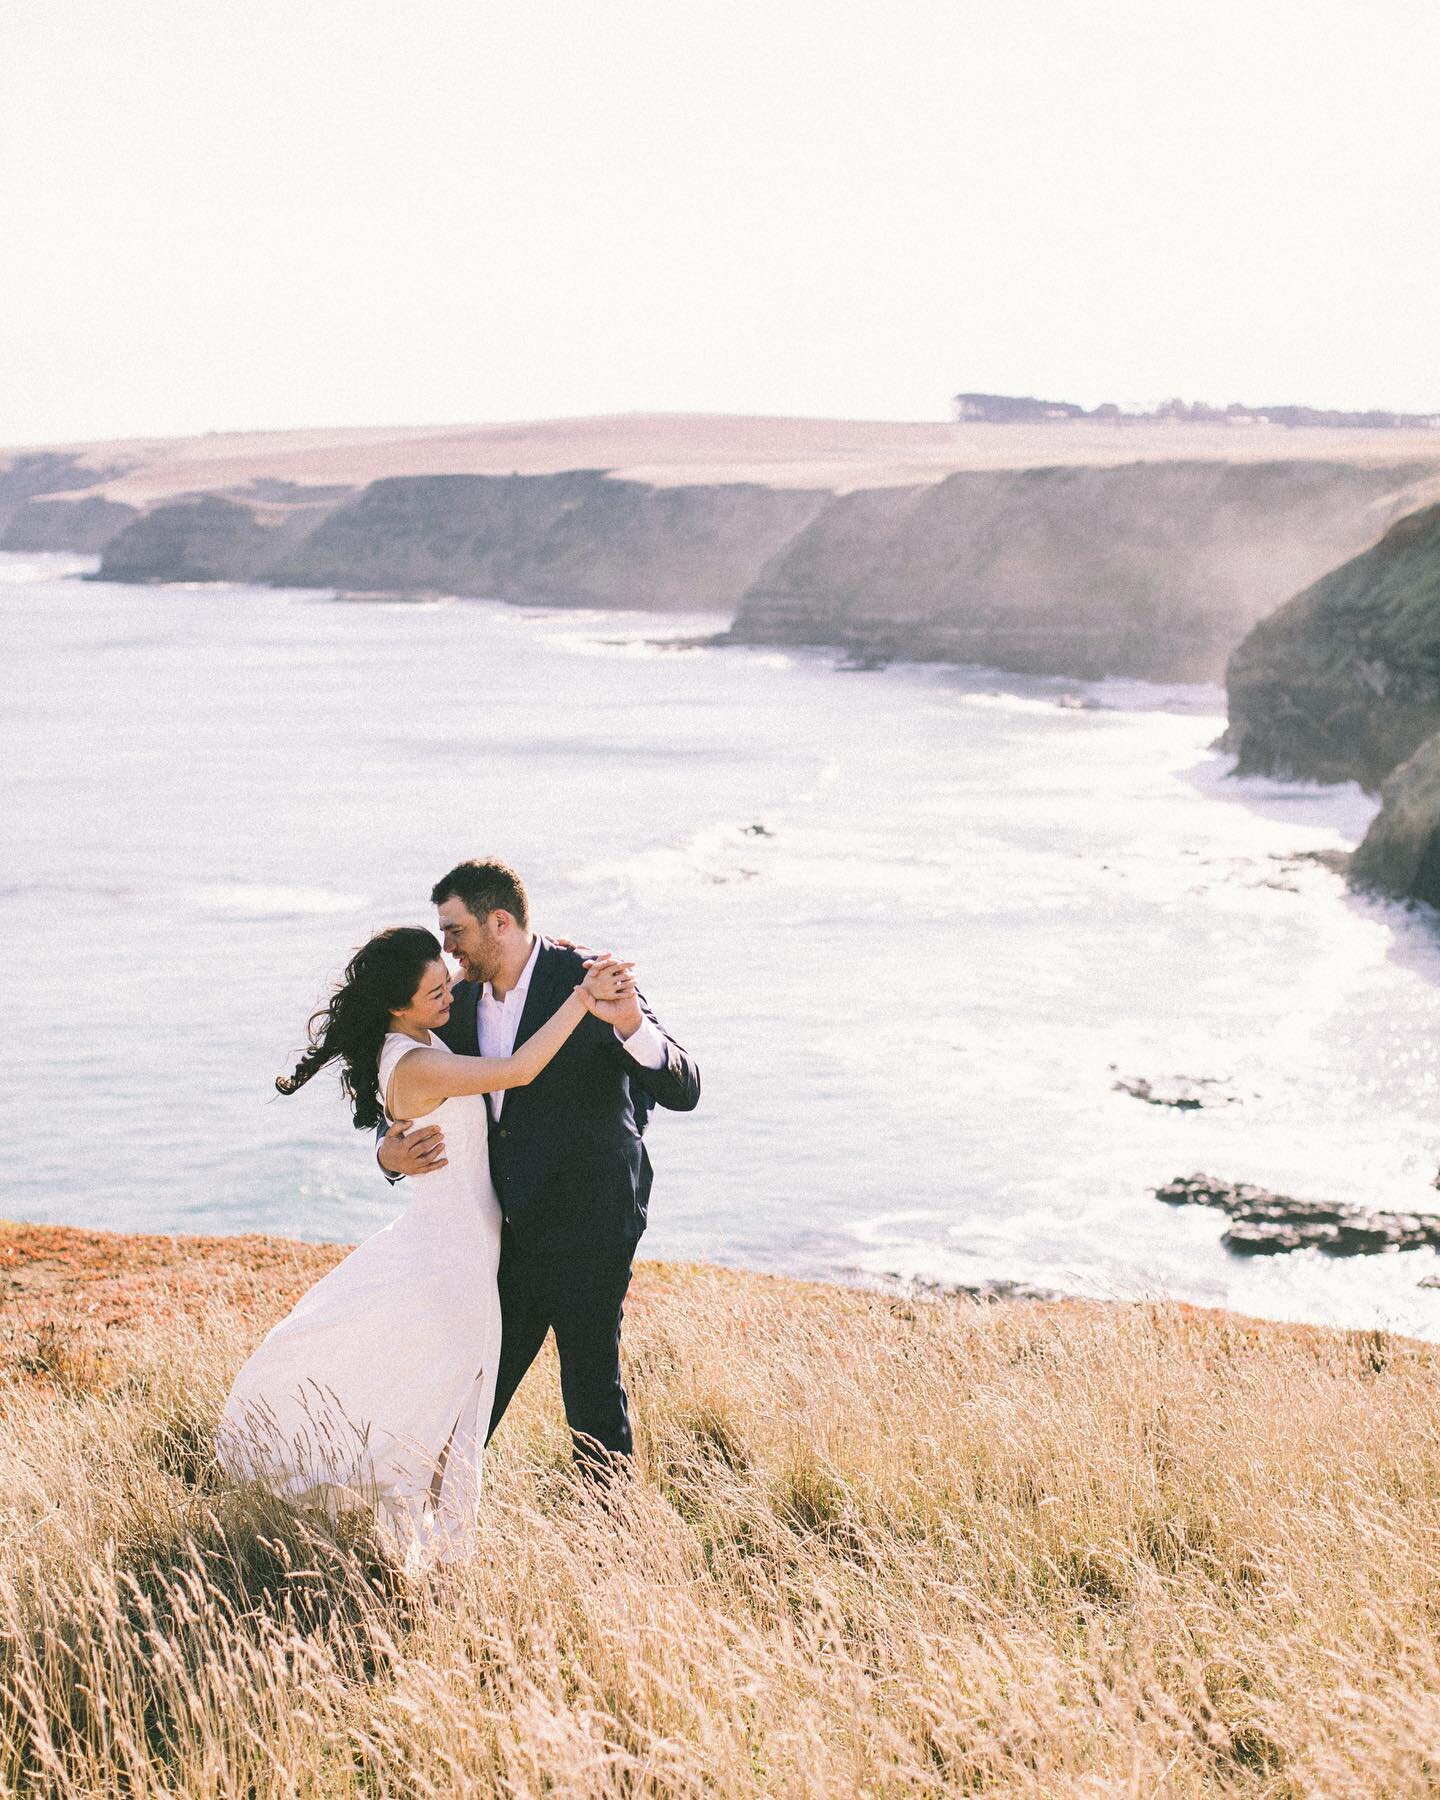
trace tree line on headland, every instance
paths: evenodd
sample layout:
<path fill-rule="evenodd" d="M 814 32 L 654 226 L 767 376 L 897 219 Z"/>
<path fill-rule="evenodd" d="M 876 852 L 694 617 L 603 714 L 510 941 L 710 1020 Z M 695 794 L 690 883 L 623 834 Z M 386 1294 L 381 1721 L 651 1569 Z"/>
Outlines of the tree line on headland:
<path fill-rule="evenodd" d="M 1090 410 L 1072 402 L 974 392 L 955 394 L 952 402 L 956 419 L 965 423 L 1024 424 L 1086 420 L 1120 424 L 1173 423 L 1215 425 L 1274 425 L 1294 429 L 1314 428 L 1397 430 L 1440 429 L 1440 413 L 1402 413 L 1379 409 L 1349 411 L 1289 403 L 1254 406 L 1235 401 L 1223 407 L 1174 397 L 1148 408 L 1105 401 Z"/>

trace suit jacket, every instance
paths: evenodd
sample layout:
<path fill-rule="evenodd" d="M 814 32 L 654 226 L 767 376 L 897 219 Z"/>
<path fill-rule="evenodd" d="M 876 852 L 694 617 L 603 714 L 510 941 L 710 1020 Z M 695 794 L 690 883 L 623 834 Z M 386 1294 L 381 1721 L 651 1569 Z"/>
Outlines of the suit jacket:
<path fill-rule="evenodd" d="M 653 1170 L 641 1138 L 651 1106 L 690 1111 L 699 1102 L 700 1084 L 697 1064 L 644 1007 L 664 1038 L 666 1061 L 660 1069 L 645 1069 L 626 1053 L 610 1026 L 588 1015 L 551 1062 L 529 1086 L 507 1091 L 499 1121 L 490 1123 L 490 1168 L 506 1221 L 521 1241 L 541 1245 L 552 1238 L 566 1243 L 638 1240 L 646 1225 Z M 542 937 L 516 1036 L 517 1047 L 560 1007 L 585 974 L 583 953 L 563 948 Z M 479 1055 L 477 1018 L 480 984 L 467 981 L 455 985 L 451 1017 L 437 1035 L 457 1054 Z"/>

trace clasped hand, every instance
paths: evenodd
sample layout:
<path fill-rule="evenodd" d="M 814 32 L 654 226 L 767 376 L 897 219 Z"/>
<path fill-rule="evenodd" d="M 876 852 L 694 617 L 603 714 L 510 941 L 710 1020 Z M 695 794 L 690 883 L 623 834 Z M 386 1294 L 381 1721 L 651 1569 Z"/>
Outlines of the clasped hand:
<path fill-rule="evenodd" d="M 594 1015 L 608 1020 L 611 1013 L 635 997 L 636 991 L 633 963 L 619 960 L 609 953 L 586 960 L 586 976 L 576 990 L 587 1010 Z"/>
<path fill-rule="evenodd" d="M 640 1027 L 642 1015 L 632 964 L 607 953 L 585 959 L 586 976 L 576 989 L 586 1010 L 627 1037 Z M 416 1176 L 447 1167 L 443 1130 L 434 1124 L 406 1136 L 412 1122 L 402 1119 L 393 1121 L 376 1151 L 381 1167 L 392 1176 Z M 565 948 L 575 947 L 561 940 Z"/>

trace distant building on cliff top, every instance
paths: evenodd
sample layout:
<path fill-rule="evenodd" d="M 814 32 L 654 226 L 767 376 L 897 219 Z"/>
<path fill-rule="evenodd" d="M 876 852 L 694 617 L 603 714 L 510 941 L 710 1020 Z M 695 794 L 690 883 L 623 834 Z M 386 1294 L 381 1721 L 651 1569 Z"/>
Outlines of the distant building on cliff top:
<path fill-rule="evenodd" d="M 1169 423 L 1245 426 L 1271 424 L 1297 428 L 1440 429 L 1440 414 L 1411 414 L 1374 410 L 1351 412 L 1285 404 L 1252 408 L 1237 402 L 1223 408 L 1172 398 L 1149 410 L 1123 407 L 1109 401 L 1089 410 L 1073 403 L 979 393 L 959 393 L 952 398 L 957 421 L 1005 424 L 1087 420 L 1119 424 L 1164 422 Z"/>

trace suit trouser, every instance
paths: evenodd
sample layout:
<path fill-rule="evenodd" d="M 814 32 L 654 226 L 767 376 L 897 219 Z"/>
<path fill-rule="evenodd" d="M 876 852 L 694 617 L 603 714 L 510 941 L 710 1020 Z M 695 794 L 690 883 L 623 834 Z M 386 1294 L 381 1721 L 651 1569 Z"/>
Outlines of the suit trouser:
<path fill-rule="evenodd" d="M 583 1467 L 596 1468 L 632 1453 L 633 1441 L 619 1359 L 623 1303 L 631 1277 L 636 1241 L 627 1237 L 580 1242 L 521 1244 L 508 1224 L 503 1229 L 498 1278 L 504 1334 L 487 1443 L 552 1328 L 556 1336 L 563 1399 L 576 1459 Z"/>

